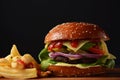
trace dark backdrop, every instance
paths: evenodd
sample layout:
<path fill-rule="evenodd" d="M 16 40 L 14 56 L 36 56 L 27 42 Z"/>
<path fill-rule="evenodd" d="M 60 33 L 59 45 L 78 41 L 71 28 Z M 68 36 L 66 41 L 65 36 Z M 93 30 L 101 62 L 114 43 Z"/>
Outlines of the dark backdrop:
<path fill-rule="evenodd" d="M 119 4 L 117 0 L 27 0 L 1 0 L 0 11 L 0 16 L 1 14 L 0 21 L 0 57 L 6 56 L 6 55 L 10 53 L 10 50 L 13 44 L 16 44 L 18 49 L 19 50 L 21 54 L 28 53 L 29 53 L 38 60 L 37 55 L 38 57 L 38 54 L 44 46 L 44 38 L 47 33 L 50 29 L 56 25 L 64 22 L 77 21 L 79 22 L 82 21 L 94 23 L 100 25 L 109 35 L 111 39 L 112 40 L 107 41 L 109 51 L 117 57 L 116 63 L 117 63 L 116 67 L 119 67 L 120 65 L 120 46 L 119 40 L 120 42 L 119 33 L 120 33 L 119 28 L 119 8 L 118 6 Z"/>

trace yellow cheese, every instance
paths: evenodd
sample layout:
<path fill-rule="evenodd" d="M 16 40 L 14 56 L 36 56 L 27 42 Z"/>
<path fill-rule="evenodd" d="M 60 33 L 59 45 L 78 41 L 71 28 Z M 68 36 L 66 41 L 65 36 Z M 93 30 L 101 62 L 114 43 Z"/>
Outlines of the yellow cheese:
<path fill-rule="evenodd" d="M 92 67 L 99 66 L 101 65 L 96 65 L 90 66 L 92 65 L 88 66 L 84 66 L 81 64 L 72 64 L 64 63 L 58 62 L 60 63 L 56 63 L 55 66 L 70 66 L 68 67 L 73 66 L 79 68 L 87 68 Z"/>
<path fill-rule="evenodd" d="M 86 43 L 90 41 L 85 40 L 87 41 L 82 40 L 84 41 L 80 41 L 78 44 L 77 48 L 72 47 L 70 41 L 64 42 L 63 45 L 67 47 L 75 52 L 76 52 Z"/>
<path fill-rule="evenodd" d="M 105 53 L 105 55 L 108 55 L 108 59 L 115 59 L 117 58 L 113 55 L 109 53 L 106 43 L 102 40 L 101 39 L 102 45 L 101 44 L 102 48 Z"/>

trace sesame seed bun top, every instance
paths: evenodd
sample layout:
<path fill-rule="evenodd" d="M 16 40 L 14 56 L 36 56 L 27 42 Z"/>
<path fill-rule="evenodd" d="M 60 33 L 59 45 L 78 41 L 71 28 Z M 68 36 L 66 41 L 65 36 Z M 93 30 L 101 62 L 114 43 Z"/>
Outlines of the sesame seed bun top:
<path fill-rule="evenodd" d="M 110 39 L 109 38 L 108 36 L 103 29 L 98 26 L 98 25 L 90 23 L 82 22 L 65 22 L 67 23 L 63 23 L 58 25 L 51 29 L 45 37 L 44 43 L 47 43 L 52 41 L 61 40 L 68 40 L 83 39 L 101 39 L 105 41 Z"/>

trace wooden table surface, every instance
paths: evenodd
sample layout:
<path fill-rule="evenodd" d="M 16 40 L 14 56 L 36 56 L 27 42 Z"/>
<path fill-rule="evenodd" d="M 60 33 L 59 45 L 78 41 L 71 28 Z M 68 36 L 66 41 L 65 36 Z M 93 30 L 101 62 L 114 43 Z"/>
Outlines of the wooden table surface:
<path fill-rule="evenodd" d="M 120 80 L 120 71 L 118 71 L 118 70 L 120 70 L 120 69 L 115 69 L 114 71 L 106 73 L 100 75 L 92 76 L 91 77 L 49 77 L 49 78 L 40 78 L 35 80 Z M 117 70 L 117 71 L 116 70 Z"/>
<path fill-rule="evenodd" d="M 38 80 L 120 80 L 120 78 L 116 77 L 109 78 L 107 77 L 108 78 L 104 77 L 103 78 L 101 77 L 102 78 L 96 77 L 91 77 L 93 78 L 89 77 L 85 77 L 87 78 L 47 78 L 35 79 Z"/>
<path fill-rule="evenodd" d="M 120 80 L 120 68 L 116 68 L 118 69 L 115 69 L 111 71 L 110 71 L 107 73 L 102 74 L 94 76 L 86 77 L 50 77 L 42 78 L 28 79 L 26 80 Z M 0 78 L 0 80 L 21 80 L 21 79 L 12 79 Z M 22 80 L 25 80 L 23 78 Z"/>

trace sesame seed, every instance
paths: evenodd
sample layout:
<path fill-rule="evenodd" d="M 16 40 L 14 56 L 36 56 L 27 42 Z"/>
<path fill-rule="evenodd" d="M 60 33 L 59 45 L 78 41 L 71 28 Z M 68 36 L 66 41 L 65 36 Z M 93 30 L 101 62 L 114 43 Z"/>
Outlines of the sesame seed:
<path fill-rule="evenodd" d="M 60 70 L 60 74 L 61 73 L 64 71 Z"/>
<path fill-rule="evenodd" d="M 78 34 L 81 35 L 81 33 Z"/>
<path fill-rule="evenodd" d="M 94 25 L 94 28 L 96 28 L 96 25 Z"/>
<path fill-rule="evenodd" d="M 83 24 L 83 26 L 87 24 L 83 23 L 82 26 Z"/>
<path fill-rule="evenodd" d="M 104 38 L 107 38 L 107 36 L 104 36 Z"/>
<path fill-rule="evenodd" d="M 62 23 L 62 25 L 68 24 L 66 23 Z"/>
<path fill-rule="evenodd" d="M 76 33 L 74 32 L 76 31 L 72 32 L 72 34 Z"/>
<path fill-rule="evenodd" d="M 90 32 L 89 32 L 90 34 L 92 33 Z"/>
<path fill-rule="evenodd" d="M 96 28 L 92 29 L 95 30 L 96 30 Z"/>
<path fill-rule="evenodd" d="M 72 34 L 71 33 L 70 38 L 72 38 Z"/>
<path fill-rule="evenodd" d="M 80 24 L 76 23 L 75 26 L 76 24 L 76 26 Z"/>
<path fill-rule="evenodd" d="M 84 33 L 84 31 L 81 32 Z"/>
<path fill-rule="evenodd" d="M 84 31 L 87 33 L 89 31 Z"/>

